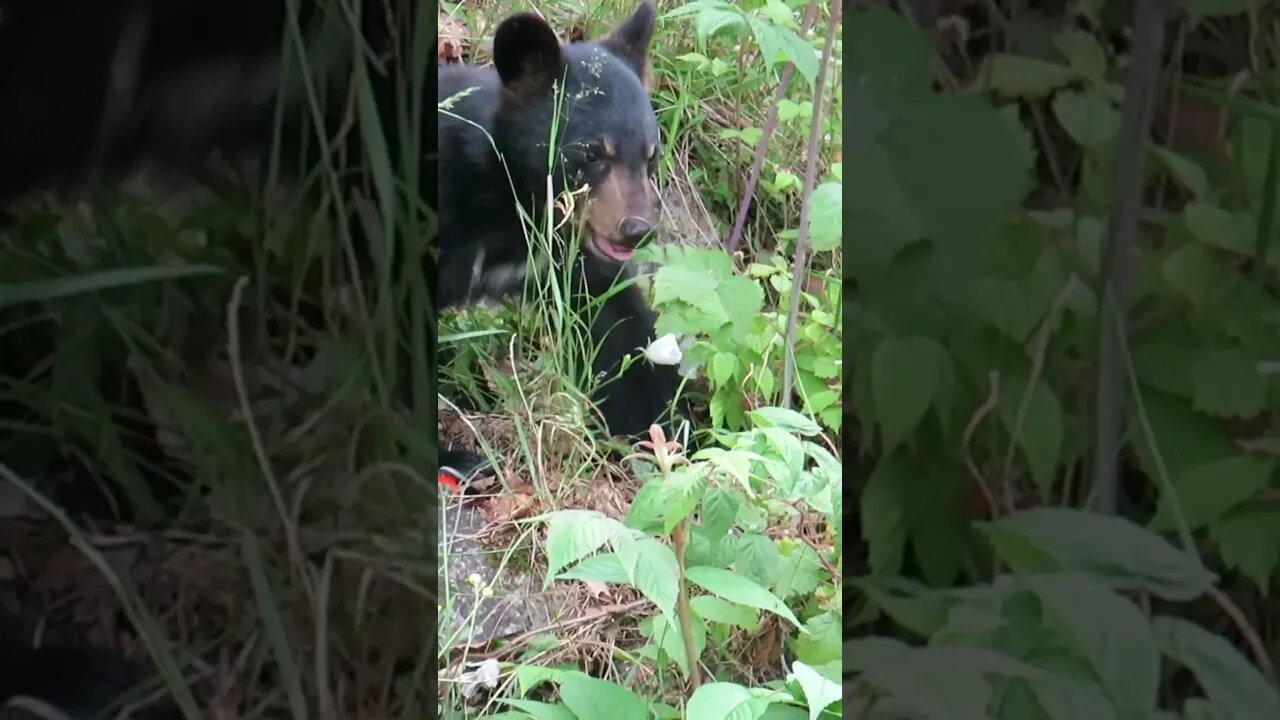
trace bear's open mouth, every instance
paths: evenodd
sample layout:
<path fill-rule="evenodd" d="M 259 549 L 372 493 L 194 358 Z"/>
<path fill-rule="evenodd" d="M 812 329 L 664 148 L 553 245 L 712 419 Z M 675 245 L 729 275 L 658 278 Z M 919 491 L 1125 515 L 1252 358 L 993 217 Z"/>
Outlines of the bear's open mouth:
<path fill-rule="evenodd" d="M 635 248 L 625 244 L 611 240 L 601 234 L 588 229 L 590 244 L 595 251 L 606 259 L 621 263 L 629 260 L 635 255 Z"/>

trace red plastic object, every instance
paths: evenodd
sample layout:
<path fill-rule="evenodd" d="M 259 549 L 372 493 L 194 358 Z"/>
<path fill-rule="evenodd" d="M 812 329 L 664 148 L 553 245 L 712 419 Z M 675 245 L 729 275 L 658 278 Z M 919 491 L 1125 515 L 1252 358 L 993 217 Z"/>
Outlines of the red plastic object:
<path fill-rule="evenodd" d="M 447 473 L 439 472 L 437 478 L 438 484 L 446 487 L 455 492 L 461 492 L 461 487 L 457 479 Z"/>

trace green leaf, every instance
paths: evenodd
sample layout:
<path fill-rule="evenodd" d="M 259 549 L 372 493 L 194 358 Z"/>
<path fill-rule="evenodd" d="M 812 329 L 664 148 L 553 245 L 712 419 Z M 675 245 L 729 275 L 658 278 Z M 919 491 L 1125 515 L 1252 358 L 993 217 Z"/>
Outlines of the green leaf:
<path fill-rule="evenodd" d="M 1060 621 L 1071 638 L 1071 644 L 1084 655 L 1123 717 L 1148 717 L 1156 708 L 1160 672 L 1160 654 L 1149 622 L 1136 606 L 1107 587 L 1084 575 L 1059 574 L 1027 577 L 1026 581 L 1048 611 Z"/>
<path fill-rule="evenodd" d="M 1245 351 L 1237 349 L 1205 349 L 1196 354 L 1192 366 L 1193 405 L 1196 409 L 1214 416 L 1248 418 L 1253 417 L 1263 410 L 1266 390 L 1262 376 L 1257 371 L 1255 358 Z"/>
<path fill-rule="evenodd" d="M 1280 562 L 1280 509 L 1256 503 L 1231 511 L 1210 527 L 1210 535 L 1218 545 L 1219 554 L 1228 568 L 1237 569 L 1254 582 L 1263 596 L 1268 596 L 1273 576 Z"/>
<path fill-rule="evenodd" d="M 1207 197 L 1209 190 L 1208 178 L 1203 167 L 1191 160 L 1167 148 L 1159 146 L 1153 146 L 1152 153 L 1158 164 L 1172 177 L 1176 180 L 1198 200 L 1202 200 Z"/>
<path fill-rule="evenodd" d="M 987 718 L 993 690 L 987 675 L 1030 678 L 1042 676 L 1040 671 L 1000 652 L 983 648 L 941 645 L 912 648 L 896 640 L 872 637 L 846 642 L 843 660 L 854 672 L 862 672 L 860 680 L 883 692 L 885 699 L 894 703 L 904 703 L 922 717 L 932 720 L 953 720 L 957 718 Z"/>
<path fill-rule="evenodd" d="M 1190 469 L 1174 477 L 1173 486 L 1182 513 L 1189 528 L 1195 530 L 1216 521 L 1233 508 L 1256 496 L 1268 485 L 1274 469 L 1273 463 L 1265 462 L 1242 456 L 1237 456 L 1207 463 Z M 1162 495 L 1151 523 L 1152 528 L 1159 530 L 1170 530 L 1176 527 L 1176 516 L 1171 498 Z"/>
<path fill-rule="evenodd" d="M 1187 243 L 1170 253 L 1162 267 L 1162 275 L 1167 282 L 1194 304 L 1204 306 L 1225 287 L 1229 280 L 1228 273 L 1220 262 L 1216 253 L 1206 245 L 1198 243 Z"/>
<path fill-rule="evenodd" d="M 882 431 L 885 453 L 890 452 L 908 436 L 926 413 L 933 399 L 938 379 L 939 357 L 943 351 L 936 341 L 928 338 L 886 338 L 876 348 L 872 357 L 872 385 L 873 397 Z"/>
<path fill-rule="evenodd" d="M 853 78 L 856 86 L 862 86 L 879 104 L 894 104 L 930 91 L 933 79 L 934 44 L 928 35 L 899 14 L 882 10 L 855 13 L 846 19 L 843 40 L 845 77 Z"/>
<path fill-rule="evenodd" d="M 1188 401 L 1152 390 L 1143 393 L 1140 399 L 1145 406 L 1157 449 L 1171 478 L 1175 478 L 1190 468 L 1212 461 L 1238 455 L 1238 449 L 1219 424 L 1194 411 Z M 1145 473 L 1154 478 L 1162 471 L 1156 461 L 1151 442 L 1141 427 L 1134 427 L 1133 445 Z M 1130 417 L 1138 417 L 1136 408 L 1131 410 Z"/>
<path fill-rule="evenodd" d="M 614 541 L 616 555 L 633 586 L 657 606 L 659 610 L 669 615 L 674 615 L 678 586 L 678 563 L 671 547 L 651 537 L 643 536 L 638 538 L 620 538 Z"/>
<path fill-rule="evenodd" d="M 738 510 L 739 500 L 735 494 L 722 487 L 714 487 L 708 492 L 703 504 L 701 516 L 703 526 L 709 537 L 715 538 L 725 536 L 732 526 Z"/>
<path fill-rule="evenodd" d="M 793 646 L 796 658 L 814 666 L 824 665 L 831 662 L 838 662 L 842 659 L 843 641 L 841 616 L 829 611 L 811 617 L 806 624 L 807 634 L 798 634 L 794 637 Z"/>
<path fill-rule="evenodd" d="M 1116 708 L 1102 687 L 1093 682 L 1088 682 L 1073 678 L 1064 678 L 1056 675 L 1030 681 L 1035 698 L 1049 718 L 1088 718 L 1092 720 L 1117 720 L 1118 716 Z"/>
<path fill-rule="evenodd" d="M 841 247 L 842 229 L 842 184 L 835 182 L 825 182 L 818 185 L 810 196 L 809 232 L 812 251 L 819 252 L 834 250 Z"/>
<path fill-rule="evenodd" d="M 734 569 L 745 577 L 763 586 L 771 586 L 777 578 L 781 561 L 781 555 L 774 541 L 765 535 L 754 533 L 747 533 L 738 538 L 735 549 Z"/>
<path fill-rule="evenodd" d="M 816 720 L 828 706 L 840 701 L 842 697 L 840 685 L 827 679 L 805 664 L 797 660 L 792 662 L 792 670 L 796 680 L 803 690 L 808 707 L 810 720 Z"/>
<path fill-rule="evenodd" d="M 707 621 L 740 627 L 749 631 L 753 631 L 759 626 L 759 615 L 753 610 L 744 606 L 728 602 L 716 597 L 708 595 L 700 595 L 690 599 L 690 607 L 697 615 Z"/>
<path fill-rule="evenodd" d="M 909 528 L 908 513 L 909 493 L 914 481 L 913 475 L 917 468 L 891 456 L 878 463 L 864 488 L 858 505 L 861 519 L 862 535 L 868 544 L 868 563 L 872 573 L 880 577 L 891 577 L 897 575 L 903 566 Z"/>
<path fill-rule="evenodd" d="M 623 585 L 630 584 L 630 580 L 615 553 L 599 553 L 583 560 L 569 569 L 554 576 L 558 580 L 592 581 Z"/>
<path fill-rule="evenodd" d="M 797 72 L 808 82 L 811 90 L 815 85 L 818 66 L 818 58 L 816 50 L 791 29 L 776 25 L 754 15 L 748 15 L 747 18 L 763 57 L 770 67 L 780 63 L 789 62 L 793 64 Z"/>
<path fill-rule="evenodd" d="M 970 89 L 989 89 L 1005 98 L 1025 100 L 1042 99 L 1058 89 L 1067 85 L 1074 79 L 1075 73 L 1068 67 L 1027 56 L 1001 53 L 994 53 L 985 57 Z"/>
<path fill-rule="evenodd" d="M 938 94 L 924 97 L 898 112 L 879 138 L 898 186 L 914 211 L 926 236 L 965 255 L 980 242 L 986 242 L 1012 210 L 1016 208 L 1031 187 L 1030 178 L 1033 156 L 1026 142 L 1026 130 L 1013 123 L 979 96 Z"/>
<path fill-rule="evenodd" d="M 719 352 L 712 358 L 711 369 L 711 378 L 719 385 L 726 385 L 732 380 L 737 368 L 737 357 L 731 353 Z"/>
<path fill-rule="evenodd" d="M 1071 30 L 1058 34 L 1054 39 L 1054 43 L 1068 59 L 1073 69 L 1091 81 L 1100 82 L 1104 80 L 1108 69 L 1105 51 L 1093 35 L 1079 30 Z"/>
<path fill-rule="evenodd" d="M 782 598 L 803 597 L 813 592 L 828 575 L 816 550 L 809 544 L 793 541 L 784 541 L 777 571 L 775 589 Z"/>
<path fill-rule="evenodd" d="M 579 720 L 649 720 L 648 705 L 644 699 L 627 689 L 615 683 L 595 678 L 580 672 L 567 672 L 560 679 L 560 699 Z"/>
<path fill-rule="evenodd" d="M 1200 596 L 1214 584 L 1216 576 L 1199 564 L 1196 559 L 1175 548 L 1159 535 L 1123 518 L 1058 507 L 1039 507 L 1017 512 L 981 526 L 991 539 L 998 555 L 1016 570 L 1034 572 L 1045 570 L 1043 566 L 1026 564 L 1026 556 L 1012 551 L 1020 545 L 1038 550 L 1042 557 L 1052 560 L 1058 570 L 1094 575 L 1120 590 L 1147 590 L 1162 598 L 1173 601 L 1187 601 Z"/>
<path fill-rule="evenodd" d="M 706 481 L 703 473 L 685 466 L 673 472 L 664 483 L 662 489 L 664 532 L 670 534 L 678 523 L 690 516 L 702 498 L 706 488 Z"/>
<path fill-rule="evenodd" d="M 1051 105 L 1056 117 L 1071 138 L 1084 148 L 1092 148 L 1105 145 L 1115 140 L 1120 128 L 1120 115 L 1109 100 L 1099 92 L 1065 91 L 1056 95 Z"/>
<path fill-rule="evenodd" d="M 854 139 L 854 151 L 861 160 L 851 166 L 849 198 L 852 204 L 846 214 L 850 221 L 850 242 L 844 244 L 859 267 L 871 269 L 885 265 L 904 247 L 921 237 L 923 233 L 922 225 L 894 173 L 887 153 L 877 142 Z M 873 102 L 868 96 L 864 103 Z"/>
<path fill-rule="evenodd" d="M 755 720 L 763 716 L 771 702 L 769 698 L 759 691 L 746 688 L 734 683 L 722 682 L 712 682 L 700 686 L 690 698 L 685 710 L 685 718 L 705 718 L 709 720 Z"/>
<path fill-rule="evenodd" d="M 1038 382 L 1030 390 L 1030 396 L 1024 398 L 1025 388 L 1013 383 L 1006 386 L 1010 390 L 1002 394 L 1000 400 L 1000 414 L 1006 430 L 1014 437 L 1027 458 L 1032 479 L 1041 495 L 1047 498 L 1052 490 L 1054 475 L 1060 458 L 1065 431 L 1062 409 L 1056 397 L 1045 384 Z M 1026 409 L 1018 426 L 1019 412 L 1025 402 Z"/>
<path fill-rule="evenodd" d="M 563 510 L 548 514 L 546 549 L 549 575 L 555 575 L 560 569 L 593 553 L 605 545 L 630 532 L 621 523 L 595 511 L 577 510 Z"/>
<path fill-rule="evenodd" d="M 748 412 L 756 427 L 771 427 L 806 436 L 813 436 L 821 433 L 821 428 L 810 419 L 795 411 L 784 408 L 774 407 L 759 407 Z"/>
<path fill-rule="evenodd" d="M 783 602 L 763 587 L 743 577 L 722 568 L 700 566 L 688 568 L 686 573 L 687 579 L 712 594 L 726 600 L 773 613 L 801 628 L 800 622 Z"/>
<path fill-rule="evenodd" d="M 1223 638 L 1189 621 L 1161 614 L 1152 620 L 1154 632 L 1163 652 L 1169 657 L 1190 669 L 1214 710 L 1213 717 L 1228 718 L 1280 718 L 1280 698 L 1275 689 L 1239 651 Z"/>
<path fill-rule="evenodd" d="M 1183 211 L 1183 223 L 1194 238 L 1210 246 L 1229 251 L 1239 256 L 1252 258 L 1254 251 L 1253 235 L 1254 221 L 1248 213 L 1233 213 L 1207 202 L 1196 201 L 1188 204 Z"/>
<path fill-rule="evenodd" d="M 522 715 L 512 715 L 509 720 L 581 720 L 571 711 L 562 705 L 541 702 L 519 698 L 504 698 L 499 701 L 521 710 Z"/>
<path fill-rule="evenodd" d="M 897 592 L 892 584 L 878 582 L 873 579 L 855 579 L 853 584 L 866 595 L 869 601 L 881 610 L 898 625 L 921 637 L 928 638 L 945 626 L 948 618 L 948 613 L 951 603 L 948 598 L 938 592 L 926 590 L 915 592 Z"/>

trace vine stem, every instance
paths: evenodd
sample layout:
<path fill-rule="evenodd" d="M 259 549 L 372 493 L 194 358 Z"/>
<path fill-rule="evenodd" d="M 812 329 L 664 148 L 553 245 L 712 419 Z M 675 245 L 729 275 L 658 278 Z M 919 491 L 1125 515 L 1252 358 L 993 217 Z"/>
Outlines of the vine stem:
<path fill-rule="evenodd" d="M 770 110 L 756 147 L 752 165 L 739 205 L 734 224 L 725 243 L 725 250 L 732 256 L 740 246 L 748 211 L 752 204 L 770 140 L 777 126 L 780 104 L 785 97 L 795 68 L 792 63 L 787 63 L 782 69 L 772 108 Z M 815 19 L 819 0 L 810 0 L 801 23 L 799 35 L 803 37 L 807 34 Z"/>
<path fill-rule="evenodd" d="M 801 210 L 793 269 L 786 328 L 782 393 L 782 407 L 791 409 L 796 370 L 793 349 L 795 340 L 800 298 L 807 267 L 810 238 L 809 226 L 813 191 L 816 181 L 818 153 L 818 141 L 821 136 L 824 117 L 824 97 L 828 70 L 833 52 L 835 35 L 841 22 L 842 6 L 840 0 L 830 0 L 827 31 L 816 77 L 814 107 L 806 150 L 806 161 Z"/>

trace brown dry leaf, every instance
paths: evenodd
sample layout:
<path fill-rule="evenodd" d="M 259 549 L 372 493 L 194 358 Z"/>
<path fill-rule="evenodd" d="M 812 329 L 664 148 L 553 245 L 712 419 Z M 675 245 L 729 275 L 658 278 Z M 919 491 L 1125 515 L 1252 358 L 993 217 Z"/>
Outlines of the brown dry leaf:
<path fill-rule="evenodd" d="M 488 523 L 497 524 L 508 522 L 528 515 L 535 503 L 535 498 L 529 494 L 521 493 L 513 493 L 495 497 L 485 504 L 483 511 Z"/>

